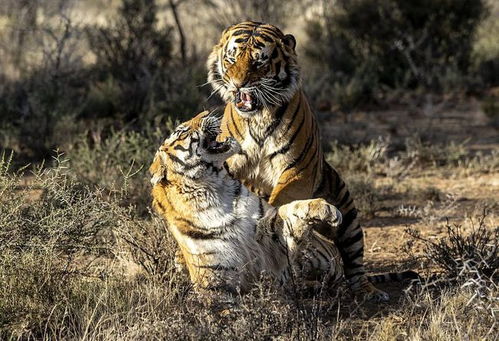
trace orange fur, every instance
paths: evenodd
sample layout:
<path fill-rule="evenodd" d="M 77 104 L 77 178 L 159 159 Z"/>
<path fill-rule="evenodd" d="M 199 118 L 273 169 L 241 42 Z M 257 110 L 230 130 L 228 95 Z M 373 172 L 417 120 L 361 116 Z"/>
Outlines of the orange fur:
<path fill-rule="evenodd" d="M 363 266 L 363 236 L 353 199 L 344 182 L 338 174 L 325 160 L 317 121 L 300 86 L 300 79 L 294 40 L 290 35 L 284 35 L 276 26 L 255 22 L 245 22 L 232 26 L 226 30 L 208 58 L 209 81 L 227 103 L 221 125 L 222 133 L 219 138 L 234 137 L 241 146 L 241 151 L 227 160 L 228 169 L 233 176 L 239 179 L 254 192 L 267 200 L 271 205 L 278 206 L 300 199 L 323 198 L 339 209 L 344 217 L 343 224 L 338 231 L 324 228 L 323 233 L 329 238 L 333 238 L 340 249 L 345 267 L 345 274 L 355 292 L 360 295 L 385 300 L 388 296 L 368 282 Z M 236 105 L 241 99 L 241 94 L 250 99 L 248 110 L 242 105 Z"/>

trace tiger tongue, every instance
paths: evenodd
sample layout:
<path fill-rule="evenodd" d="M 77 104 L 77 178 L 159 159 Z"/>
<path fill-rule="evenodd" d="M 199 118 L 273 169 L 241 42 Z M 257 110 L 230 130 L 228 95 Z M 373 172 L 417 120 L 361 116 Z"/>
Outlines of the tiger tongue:
<path fill-rule="evenodd" d="M 252 99 L 250 94 L 248 93 L 246 93 L 242 92 L 241 95 L 241 100 L 244 102 L 251 102 Z"/>
<path fill-rule="evenodd" d="M 243 106 L 245 110 L 251 110 L 252 108 L 252 98 L 250 94 L 249 93 L 241 92 L 240 93 L 240 101 L 235 105 L 239 108 L 243 108 Z"/>

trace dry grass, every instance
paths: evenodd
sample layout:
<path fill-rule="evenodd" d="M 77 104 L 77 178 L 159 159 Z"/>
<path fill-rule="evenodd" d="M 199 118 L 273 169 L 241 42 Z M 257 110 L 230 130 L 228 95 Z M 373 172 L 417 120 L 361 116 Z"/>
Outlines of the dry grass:
<path fill-rule="evenodd" d="M 480 267 L 470 260 L 472 255 L 483 257 L 493 245 L 497 254 L 497 239 L 492 238 L 494 219 L 481 221 L 476 230 L 490 238 L 479 238 L 466 220 L 462 228 L 435 240 L 428 233 L 418 234 L 407 250 L 416 258 L 415 262 L 424 265 L 432 282 L 422 287 L 405 288 L 400 286 L 389 289 L 393 299 L 389 304 L 356 303 L 343 287 L 338 294 L 326 291 L 316 296 L 285 295 L 267 285 L 264 279 L 225 314 L 223 306 L 207 305 L 193 291 L 186 277 L 174 269 L 174 242 L 161 221 L 155 216 L 138 211 L 130 198 L 144 192 L 138 184 L 146 181 L 142 173 L 125 175 L 115 172 L 114 185 L 128 183 L 128 190 L 103 190 L 103 185 L 80 180 L 90 164 L 99 165 L 110 156 L 97 148 L 95 154 L 88 154 L 79 161 L 70 163 L 61 155 L 54 162 L 53 167 L 36 171 L 29 176 L 9 171 L 10 158 L 5 155 L 0 163 L 0 246 L 0 334 L 1 338 L 42 339 L 161 339 L 168 338 L 220 340 L 247 339 L 305 340 L 356 339 L 388 340 L 397 339 L 423 340 L 492 339 L 498 332 L 496 317 L 498 312 L 497 281 L 483 280 L 475 276 Z M 446 201 L 442 190 L 434 187 L 412 193 L 406 186 L 403 192 L 396 186 L 380 186 L 376 180 L 384 167 L 393 167 L 386 152 L 373 158 L 374 142 L 366 147 L 356 146 L 350 155 L 353 159 L 350 163 L 344 153 L 343 172 L 360 173 L 364 180 L 354 188 L 375 217 L 382 217 L 389 196 L 399 193 L 416 202 L 435 201 L 437 206 L 429 209 L 429 214 L 439 216 L 439 200 Z M 451 280 L 449 271 L 438 273 L 435 262 L 443 268 L 456 260 L 467 266 L 458 282 Z M 444 172 L 451 166 L 457 171 L 461 165 L 453 162 L 431 162 L 432 172 Z M 133 135 L 115 135 L 125 149 L 138 142 Z M 413 179 L 427 164 L 412 163 L 414 168 L 404 173 L 405 179 Z M 395 241 L 381 238 L 377 244 L 383 255 Z M 372 240 L 370 232 L 367 239 L 367 258 L 380 255 L 371 244 Z M 109 173 L 113 167 L 129 167 L 130 161 L 109 163 L 102 171 Z M 464 242 L 469 253 L 456 253 L 458 242 Z M 396 255 L 392 267 L 398 268 L 403 265 Z M 136 167 L 140 168 L 145 159 L 137 159 Z M 425 243 L 419 240 L 424 239 L 430 249 L 422 252 Z M 396 158 L 411 154 L 403 151 Z M 490 260 L 497 256 L 488 253 Z M 109 148 L 110 155 L 116 150 Z"/>
<path fill-rule="evenodd" d="M 373 99 L 376 109 L 366 112 L 355 105 L 366 104 L 362 84 L 377 83 L 363 72 L 342 84 L 324 85 L 329 76 L 320 63 L 320 74 L 312 75 L 305 48 L 319 45 L 310 39 L 297 18 L 318 19 L 325 2 L 292 0 L 284 17 L 280 1 L 235 2 L 220 0 L 209 2 L 182 1 L 178 8 L 186 37 L 187 59 L 180 58 L 178 33 L 167 0 L 158 0 L 157 25 L 136 27 L 135 13 L 125 22 L 117 9 L 125 2 L 116 0 L 22 2 L 9 0 L 0 9 L 0 156 L 0 266 L 0 339 L 77 339 L 90 340 L 183 339 L 229 340 L 240 339 L 291 340 L 495 340 L 499 334 L 498 324 L 497 251 L 498 202 L 497 95 L 491 88 L 480 100 L 465 98 L 454 88 L 456 75 L 435 73 L 451 83 L 450 95 L 421 94 L 395 88 Z M 371 272 L 416 269 L 431 280 L 423 286 L 385 285 L 393 299 L 385 305 L 353 301 L 345 287 L 337 293 L 325 290 L 316 296 L 282 294 L 262 279 L 250 294 L 239 298 L 227 315 L 223 305 L 208 305 L 194 293 L 187 278 L 173 267 L 175 244 L 162 221 L 150 212 L 147 167 L 158 144 L 177 119 L 216 104 L 216 98 L 207 99 L 210 89 L 201 86 L 205 79 L 204 58 L 230 18 L 246 18 L 249 14 L 277 23 L 296 36 L 306 89 L 319 114 L 324 139 L 330 146 L 326 158 L 345 176 L 359 208 L 366 235 L 366 264 Z M 482 66 L 494 69 L 497 52 L 497 5 L 491 0 L 493 15 L 481 24 L 473 48 L 473 70 Z M 486 207 L 490 213 L 484 220 L 470 219 Z M 483 83 L 474 77 L 468 88 L 472 91 Z M 138 41 L 128 34 L 135 29 L 143 30 Z M 13 159 L 2 149 L 17 152 Z M 492 83 L 494 73 L 485 69 Z M 51 152 L 59 147 L 65 154 Z"/>

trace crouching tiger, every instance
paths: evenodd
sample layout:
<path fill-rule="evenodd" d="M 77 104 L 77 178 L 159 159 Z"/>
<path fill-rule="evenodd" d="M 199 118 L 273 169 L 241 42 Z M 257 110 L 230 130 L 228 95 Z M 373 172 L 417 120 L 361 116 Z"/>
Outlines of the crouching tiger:
<path fill-rule="evenodd" d="M 244 187 L 239 180 L 232 178 L 224 168 L 224 161 L 240 150 L 239 144 L 231 136 L 220 142 L 216 140 L 220 123 L 218 118 L 204 112 L 179 126 L 158 150 L 151 166 L 153 207 L 166 221 L 169 229 L 179 246 L 191 279 L 197 289 L 204 292 L 221 290 L 225 292 L 247 291 L 253 282 L 265 272 L 281 284 L 286 284 L 293 272 L 300 271 L 299 278 L 327 282 L 329 286 L 338 282 L 343 276 L 341 257 L 334 243 L 320 236 L 313 228 L 314 224 L 326 223 L 334 228 L 340 226 L 342 219 L 341 213 L 323 199 L 299 200 L 274 208 Z"/>

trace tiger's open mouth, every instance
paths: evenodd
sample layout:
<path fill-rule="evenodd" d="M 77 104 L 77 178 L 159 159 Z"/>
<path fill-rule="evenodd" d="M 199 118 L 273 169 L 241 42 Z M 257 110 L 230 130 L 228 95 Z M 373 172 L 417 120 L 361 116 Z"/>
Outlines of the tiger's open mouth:
<path fill-rule="evenodd" d="M 237 109 L 242 112 L 250 112 L 258 109 L 259 105 L 258 101 L 256 98 L 251 92 L 241 90 L 236 93 L 235 100 L 235 104 Z"/>

